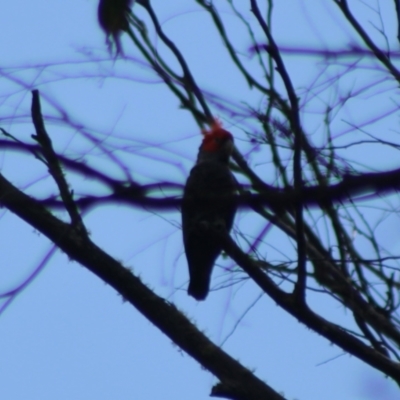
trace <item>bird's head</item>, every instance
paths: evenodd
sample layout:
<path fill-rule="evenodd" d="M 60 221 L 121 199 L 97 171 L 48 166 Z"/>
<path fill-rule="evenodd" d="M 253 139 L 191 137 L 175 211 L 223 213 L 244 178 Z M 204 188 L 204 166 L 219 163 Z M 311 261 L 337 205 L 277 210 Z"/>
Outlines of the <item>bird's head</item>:
<path fill-rule="evenodd" d="M 201 145 L 199 151 L 198 157 L 198 161 L 204 161 L 208 160 L 215 161 L 228 162 L 233 150 L 234 146 L 234 142 L 232 134 L 224 129 L 220 121 L 215 118 L 211 125 L 209 130 L 203 130 L 202 133 L 204 137 Z"/>

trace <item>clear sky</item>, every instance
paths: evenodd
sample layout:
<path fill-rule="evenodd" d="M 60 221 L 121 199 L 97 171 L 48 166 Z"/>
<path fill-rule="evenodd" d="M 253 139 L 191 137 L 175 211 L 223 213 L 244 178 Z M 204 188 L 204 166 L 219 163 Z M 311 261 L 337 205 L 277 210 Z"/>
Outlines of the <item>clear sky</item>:
<path fill-rule="evenodd" d="M 109 60 L 103 33 L 96 22 L 97 0 L 47 0 L 1 0 L 0 22 L 1 30 L 0 125 L 21 140 L 29 141 L 33 130 L 29 115 L 32 88 L 41 90 L 48 130 L 58 151 L 69 156 L 83 156 L 89 162 L 122 179 L 124 173 L 104 155 L 97 145 L 83 137 L 82 126 L 110 149 L 128 165 L 133 177 L 144 183 L 164 180 L 183 184 L 197 153 L 200 137 L 198 129 L 188 112 L 180 109 L 177 101 L 148 69 L 136 62 L 138 55 L 127 38 L 122 39 L 127 59 Z M 0 383 L 2 398 L 9 400 L 150 399 L 205 399 L 216 380 L 153 326 L 109 287 L 78 264 L 56 251 L 39 275 L 10 305 L 0 316 Z M 290 399 L 313 400 L 390 400 L 395 398 L 396 387 L 381 375 L 299 324 L 276 306 L 251 283 L 212 292 L 206 302 L 197 303 L 186 295 L 187 273 L 177 212 L 159 213 L 115 204 L 93 209 L 85 217 L 92 239 L 105 250 L 128 266 L 159 294 L 175 302 L 203 331 L 275 389 Z M 153 0 L 153 5 L 158 12 L 164 28 L 184 53 L 195 77 L 203 88 L 241 106 L 266 101 L 249 89 L 232 67 L 206 13 L 193 2 Z M 332 48 L 360 43 L 331 1 L 282 0 L 276 10 L 273 27 L 278 43 L 286 46 Z M 41 235 L 9 213 L 1 210 L 0 294 L 6 292 L 25 280 L 52 249 L 52 245 Z M 0 151 L 0 166 L 6 177 L 36 196 L 43 197 L 56 190 L 38 159 Z M 286 61 L 302 100 L 325 95 L 306 91 L 321 66 L 316 59 L 288 56 Z M 343 111 L 350 121 L 362 124 L 387 109 L 390 102 L 384 95 L 378 102 L 368 93 L 360 100 L 364 114 L 353 112 L 360 105 L 356 100 Z M 237 48 L 253 69 L 247 36 L 225 1 L 216 1 Z M 375 6 L 380 5 L 391 44 L 396 49 L 392 0 L 363 2 Z M 235 135 L 237 147 L 246 155 L 252 148 L 242 131 L 248 122 L 230 121 L 224 117 L 223 123 Z M 310 133 L 321 134 L 321 104 L 314 102 L 303 116 Z M 262 223 L 247 212 L 240 212 L 235 225 L 248 234 L 261 230 Z M 270 236 L 267 257 L 277 257 L 285 242 L 292 255 L 294 246 L 275 232 Z M 317 305 L 325 316 L 337 321 L 351 320 L 343 311 L 326 300 Z M 67 175 L 76 193 L 92 190 L 104 193 L 99 185 L 76 176 Z M 271 164 L 262 165 L 260 151 L 249 157 L 250 165 L 257 166 L 267 181 L 273 184 L 274 174 Z M 350 1 L 363 21 L 379 24 L 378 15 L 359 1 Z M 379 157 L 370 149 L 369 157 L 380 160 L 373 166 L 380 169 L 397 165 L 391 158 Z M 385 226 L 389 248 L 395 249 L 397 228 L 389 222 Z M 334 126 L 340 136 L 354 134 L 339 117 Z M 349 88 L 361 87 L 367 76 L 347 76 Z M 241 10 L 249 21 L 253 18 L 246 1 L 241 0 Z M 365 153 L 350 153 L 352 160 L 365 161 Z M 221 272 L 216 268 L 213 283 L 221 282 Z M 380 45 L 384 44 L 377 30 L 371 30 Z M 236 328 L 237 321 L 254 302 L 251 309 Z M 382 93 L 391 84 L 381 83 Z M 222 264 L 231 266 L 229 259 Z"/>

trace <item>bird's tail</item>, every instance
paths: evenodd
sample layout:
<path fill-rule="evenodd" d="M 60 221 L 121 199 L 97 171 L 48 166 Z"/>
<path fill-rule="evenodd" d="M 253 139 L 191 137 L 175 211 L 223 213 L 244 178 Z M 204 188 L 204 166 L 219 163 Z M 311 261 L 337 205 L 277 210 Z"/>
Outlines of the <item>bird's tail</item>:
<path fill-rule="evenodd" d="M 210 282 L 210 273 L 200 273 L 202 274 L 197 273 L 195 277 L 191 277 L 190 282 L 188 288 L 188 294 L 193 297 L 198 301 L 205 300 L 209 292 Z"/>
<path fill-rule="evenodd" d="M 192 236 L 186 243 L 185 247 L 189 270 L 190 281 L 188 289 L 188 294 L 198 300 L 204 300 L 207 296 L 209 292 L 211 276 L 213 267 L 216 260 L 221 251 L 220 246 L 213 241 L 212 238 L 206 235 L 199 236 Z"/>

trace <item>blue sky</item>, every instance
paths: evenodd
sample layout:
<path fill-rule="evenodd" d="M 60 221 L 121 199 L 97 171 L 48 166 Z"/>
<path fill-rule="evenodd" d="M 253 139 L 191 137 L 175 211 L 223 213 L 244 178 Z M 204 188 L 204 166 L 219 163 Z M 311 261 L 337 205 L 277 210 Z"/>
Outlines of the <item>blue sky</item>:
<path fill-rule="evenodd" d="M 177 101 L 148 69 L 134 61 L 139 56 L 127 38 L 122 39 L 127 59 L 109 60 L 104 35 L 96 21 L 97 2 L 93 0 L 45 1 L 30 2 L 14 0 L 2 4 L 0 23 L 3 32 L 0 49 L 2 55 L 0 101 L 1 126 L 22 140 L 29 141 L 33 130 L 29 115 L 32 88 L 41 90 L 48 130 L 58 151 L 69 156 L 82 156 L 88 162 L 122 179 L 123 173 L 96 145 L 84 138 L 79 127 L 84 125 L 99 142 L 121 150 L 114 152 L 129 168 L 133 177 L 146 184 L 164 180 L 183 184 L 197 153 L 200 137 L 198 128 L 187 112 L 180 109 Z M 84 268 L 56 252 L 39 275 L 0 316 L 0 383 L 4 399 L 143 399 L 176 398 L 205 399 L 216 380 L 185 354 L 110 288 Z M 159 213 L 118 204 L 92 209 L 85 217 L 92 239 L 105 250 L 129 267 L 159 294 L 172 300 L 217 343 L 224 343 L 223 348 L 289 399 L 313 400 L 366 399 L 394 400 L 395 386 L 378 373 L 299 324 L 281 310 L 266 295 L 258 300 L 260 291 L 251 283 L 212 292 L 205 303 L 197 303 L 186 295 L 187 273 L 177 212 Z M 193 3 L 181 0 L 167 3 L 159 0 L 153 2 L 165 29 L 186 56 L 192 71 L 201 87 L 241 106 L 266 101 L 248 87 L 233 68 L 206 14 Z M 307 1 L 285 0 L 276 8 L 273 31 L 279 43 L 287 46 L 333 48 L 360 43 L 330 0 L 311 6 Z M 0 235 L 4 250 L 0 255 L 0 293 L 11 290 L 28 276 L 53 247 L 46 239 L 12 215 L 1 209 Z M 386 111 L 397 94 L 391 82 L 383 82 L 378 88 L 350 101 L 332 125 L 341 141 L 351 140 L 361 133 L 349 130 L 348 121 L 385 132 L 398 120 L 394 113 L 381 121 L 367 125 L 368 120 Z M 332 92 L 306 91 L 322 66 L 317 59 L 289 56 L 284 59 L 302 98 L 315 98 L 304 111 L 303 120 L 316 142 L 323 140 L 321 110 Z M 55 191 L 54 184 L 46 176 L 46 168 L 33 158 L 5 151 L 0 156 L 1 168 L 6 177 L 30 193 L 42 197 Z M 217 1 L 228 30 L 248 67 L 262 78 L 248 50 L 250 43 L 225 1 Z M 367 155 L 376 170 L 397 166 L 389 151 L 363 148 L 342 154 L 364 164 Z M 235 136 L 237 147 L 246 155 L 252 150 L 243 132 L 243 127 L 254 128 L 249 121 L 231 121 L 222 115 L 224 124 Z M 279 259 L 283 247 L 293 256 L 294 245 L 274 230 L 268 237 L 267 258 Z M 269 183 L 274 183 L 275 175 L 270 163 L 260 151 L 250 154 L 249 161 Z M 350 316 L 329 301 L 321 301 L 309 295 L 317 309 L 336 321 L 350 321 Z M 252 235 L 263 227 L 262 222 L 247 212 L 240 212 L 236 220 L 236 229 Z M 391 44 L 395 49 L 395 20 L 386 1 L 370 1 L 369 6 L 387 6 L 381 10 Z M 344 75 L 339 90 L 362 88 L 371 77 L 367 69 L 356 76 Z M 92 190 L 103 194 L 101 185 L 71 174 L 68 178 L 76 193 Z M 377 15 L 361 2 L 351 1 L 351 5 L 366 25 L 380 24 Z M 397 221 L 387 221 L 383 227 L 388 247 L 396 250 Z M 256 303 L 230 336 L 239 318 L 252 303 Z M 377 29 L 371 29 L 371 34 L 381 46 L 385 44 Z M 222 282 L 221 269 L 216 268 L 212 282 Z M 253 18 L 248 5 L 241 9 L 249 22 Z M 231 266 L 230 260 L 224 260 L 222 265 Z M 159 51 L 169 57 L 159 43 Z"/>

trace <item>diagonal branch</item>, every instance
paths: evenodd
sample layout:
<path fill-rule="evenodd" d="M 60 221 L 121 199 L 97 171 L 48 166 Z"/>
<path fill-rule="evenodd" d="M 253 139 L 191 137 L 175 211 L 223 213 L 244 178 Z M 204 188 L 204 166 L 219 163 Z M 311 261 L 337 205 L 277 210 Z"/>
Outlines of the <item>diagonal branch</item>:
<path fill-rule="evenodd" d="M 182 69 L 183 73 L 183 81 L 188 92 L 189 93 L 193 93 L 196 97 L 201 106 L 203 111 L 209 122 L 213 121 L 213 116 L 205 100 L 202 92 L 195 81 L 188 65 L 185 59 L 178 48 L 173 41 L 172 42 L 164 32 L 159 22 L 158 18 L 151 5 L 149 1 L 143 1 L 142 6 L 148 13 L 153 23 L 155 29 L 158 35 L 164 44 L 169 48 L 176 58 L 180 65 Z"/>
<path fill-rule="evenodd" d="M 150 321 L 181 348 L 219 379 L 223 387 L 229 388 L 229 398 L 237 400 L 286 400 L 282 396 L 262 381 L 212 342 L 201 332 L 173 305 L 151 291 L 140 279 L 97 246 L 86 236 L 76 229 L 56 218 L 38 202 L 20 191 L 0 174 L 0 203 L 15 214 L 46 236 L 71 258 L 83 265 L 100 278 L 109 284 Z"/>
<path fill-rule="evenodd" d="M 395 67 L 386 54 L 380 49 L 375 44 L 353 15 L 350 10 L 348 6 L 347 0 L 334 0 L 346 18 L 356 31 L 363 40 L 368 47 L 373 52 L 375 56 L 387 69 L 398 82 L 400 82 L 400 74 L 399 70 Z"/>
<path fill-rule="evenodd" d="M 228 234 L 222 234 L 218 232 L 212 232 L 216 236 L 216 240 L 220 241 L 228 255 L 250 276 L 259 287 L 273 299 L 276 303 L 293 316 L 308 327 L 338 346 L 350 354 L 354 355 L 368 364 L 388 375 L 400 385 L 400 365 L 384 355 L 379 351 L 366 345 L 360 340 L 346 332 L 343 328 L 323 318 L 314 312 L 304 303 L 299 304 L 295 295 L 283 291 L 265 273 L 254 260 L 242 251 L 230 237 Z"/>

